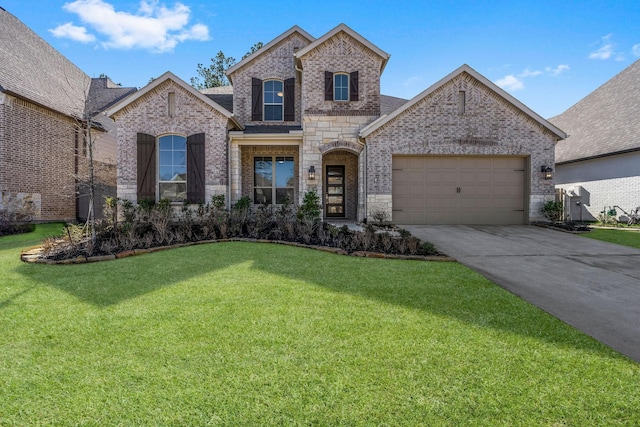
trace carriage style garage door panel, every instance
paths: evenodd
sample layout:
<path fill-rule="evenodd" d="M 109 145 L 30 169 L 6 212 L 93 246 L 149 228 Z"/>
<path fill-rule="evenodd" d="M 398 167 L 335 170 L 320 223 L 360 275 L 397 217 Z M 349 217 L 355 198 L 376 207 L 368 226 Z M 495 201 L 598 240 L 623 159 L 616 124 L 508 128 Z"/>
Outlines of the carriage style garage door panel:
<path fill-rule="evenodd" d="M 525 159 L 518 157 L 412 156 L 393 156 L 392 190 L 393 204 L 393 222 L 399 224 L 523 224 L 525 220 L 524 212 L 525 176 Z"/>

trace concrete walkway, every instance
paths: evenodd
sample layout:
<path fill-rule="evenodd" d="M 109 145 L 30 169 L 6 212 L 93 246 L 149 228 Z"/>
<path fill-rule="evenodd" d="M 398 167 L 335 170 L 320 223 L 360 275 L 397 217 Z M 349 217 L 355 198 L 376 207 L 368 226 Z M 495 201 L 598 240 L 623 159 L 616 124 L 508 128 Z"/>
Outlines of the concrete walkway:
<path fill-rule="evenodd" d="M 562 232 L 534 226 L 401 226 L 420 239 L 432 242 L 438 249 L 508 290 L 605 344 L 635 360 L 640 362 L 640 250 L 590 239 Z"/>

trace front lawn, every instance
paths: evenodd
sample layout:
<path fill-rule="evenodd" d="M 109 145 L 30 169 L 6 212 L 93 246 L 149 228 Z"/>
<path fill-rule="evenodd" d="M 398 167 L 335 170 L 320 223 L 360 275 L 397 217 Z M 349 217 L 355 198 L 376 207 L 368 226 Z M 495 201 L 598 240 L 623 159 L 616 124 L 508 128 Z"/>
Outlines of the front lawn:
<path fill-rule="evenodd" d="M 512 295 L 460 264 L 357 258 L 280 245 L 241 242 L 200 245 L 101 263 L 73 265 L 21 264 L 18 246 L 30 246 L 32 242 L 23 235 L 0 240 L 0 425 L 451 425 L 526 425 L 547 426 L 636 425 L 640 424 L 640 365 L 628 359 Z"/>
<path fill-rule="evenodd" d="M 640 231 L 629 231 L 624 229 L 620 230 L 616 229 L 608 229 L 594 228 L 588 233 L 581 234 L 582 236 L 603 241 L 638 248 L 640 248 Z"/>

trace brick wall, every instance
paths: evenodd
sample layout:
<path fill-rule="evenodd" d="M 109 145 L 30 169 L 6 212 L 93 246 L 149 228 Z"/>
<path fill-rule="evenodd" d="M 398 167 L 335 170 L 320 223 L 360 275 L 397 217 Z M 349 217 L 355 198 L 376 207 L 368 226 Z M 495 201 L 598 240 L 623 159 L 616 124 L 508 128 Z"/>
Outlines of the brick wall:
<path fill-rule="evenodd" d="M 301 87 L 299 79 L 296 79 L 295 90 L 295 122 L 251 122 L 252 94 L 252 78 L 257 78 L 263 80 L 272 79 L 283 80 L 296 77 L 296 72 L 294 66 L 294 52 L 308 45 L 309 41 L 298 33 L 293 33 L 260 55 L 255 59 L 231 74 L 234 94 L 234 114 L 242 124 L 280 125 L 284 123 L 288 125 L 300 125 L 301 110 L 300 106 L 301 94 Z"/>
<path fill-rule="evenodd" d="M 538 123 L 467 73 L 463 73 L 438 89 L 367 137 L 367 193 L 370 199 L 368 210 L 372 209 L 371 203 L 386 210 L 390 209 L 392 184 L 392 156 L 397 154 L 434 155 L 502 155 L 528 157 L 530 161 L 529 192 L 529 216 L 531 220 L 542 219 L 539 210 L 544 201 L 554 197 L 553 181 L 545 181 L 539 172 L 542 165 L 554 165 L 555 137 Z M 465 91 L 466 105 L 464 113 L 460 114 L 458 110 L 458 91 Z"/>
<path fill-rule="evenodd" d="M 303 71 L 303 106 L 305 114 L 346 115 L 380 116 L 380 72 L 382 64 L 382 58 L 362 44 L 344 32 L 340 32 L 301 57 Z M 324 71 L 350 73 L 354 71 L 359 71 L 359 100 L 346 102 L 325 101 L 324 96 Z"/>
<path fill-rule="evenodd" d="M 225 194 L 228 183 L 227 134 L 228 119 L 216 110 L 171 80 L 167 80 L 120 111 L 115 116 L 118 140 L 117 185 L 118 197 L 125 198 L 133 201 L 137 201 L 137 167 L 136 148 L 138 132 L 149 134 L 157 137 L 166 134 L 177 134 L 187 136 L 199 133 L 205 133 L 205 198 L 207 202 L 213 194 Z M 176 112 L 173 116 L 169 116 L 167 99 L 170 92 L 175 93 Z"/>
<path fill-rule="evenodd" d="M 8 195 L 20 193 L 30 195 L 41 201 L 41 213 L 38 220 L 74 220 L 76 215 L 75 208 L 75 131 L 77 123 L 62 115 L 22 100 L 4 94 L 0 103 L 0 191 Z"/>

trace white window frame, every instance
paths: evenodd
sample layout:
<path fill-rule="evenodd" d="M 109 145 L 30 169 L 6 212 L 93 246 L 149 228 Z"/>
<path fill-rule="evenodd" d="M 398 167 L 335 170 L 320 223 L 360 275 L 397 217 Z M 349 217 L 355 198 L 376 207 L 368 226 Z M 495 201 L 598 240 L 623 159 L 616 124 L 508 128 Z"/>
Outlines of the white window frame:
<path fill-rule="evenodd" d="M 185 196 L 183 200 L 171 199 L 171 203 L 181 203 L 187 199 L 187 162 L 188 164 L 187 155 L 187 137 L 180 134 L 165 134 L 158 137 L 156 142 L 157 176 L 157 202 L 162 198 L 161 184 L 179 184 L 184 183 L 185 189 Z M 162 139 L 167 137 L 178 137 L 183 138 L 185 147 L 184 152 L 184 166 L 185 170 L 184 175 L 184 180 L 161 180 L 161 151 L 167 151 L 160 148 L 161 140 Z M 174 166 L 172 158 L 172 164 L 167 166 Z M 172 149 L 171 152 L 178 151 Z"/>
<path fill-rule="evenodd" d="M 263 121 L 276 122 L 284 122 L 284 81 L 277 79 L 268 79 L 263 81 Z M 273 102 L 268 103 L 266 99 L 267 98 L 266 93 L 266 84 L 269 82 L 279 82 L 281 86 L 281 90 L 279 92 L 275 92 L 276 96 L 277 96 L 281 99 L 281 103 Z M 266 114 L 267 106 L 280 106 L 281 114 L 281 118 L 278 120 L 267 119 Z"/>
<path fill-rule="evenodd" d="M 333 95 L 334 101 L 339 102 L 346 102 L 350 101 L 350 74 L 345 72 L 336 72 L 333 76 Z M 338 99 L 336 96 L 338 88 L 337 81 L 338 76 L 346 76 L 346 99 Z M 345 88 L 344 86 L 340 86 L 341 90 Z"/>

